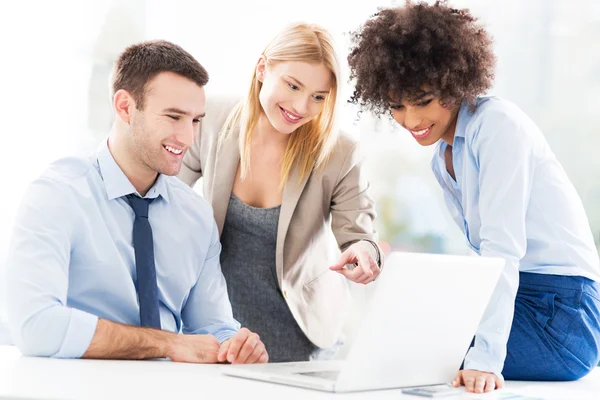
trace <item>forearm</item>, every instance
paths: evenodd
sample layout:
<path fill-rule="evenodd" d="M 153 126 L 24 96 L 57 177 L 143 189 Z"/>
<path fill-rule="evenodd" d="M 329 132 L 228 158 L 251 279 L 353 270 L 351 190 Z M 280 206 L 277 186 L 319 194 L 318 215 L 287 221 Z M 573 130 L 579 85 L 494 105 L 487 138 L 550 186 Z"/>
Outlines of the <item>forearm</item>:
<path fill-rule="evenodd" d="M 506 264 L 480 323 L 476 335 L 475 345 L 467 354 L 464 365 L 465 369 L 474 369 L 483 371 L 494 372 L 500 377 L 507 351 L 507 344 L 511 329 L 514 311 L 515 298 L 518 289 L 519 279 L 518 262 L 513 259 L 506 259 Z M 499 256 L 483 251 L 488 256 Z"/>
<path fill-rule="evenodd" d="M 99 359 L 144 359 L 170 357 L 171 351 L 178 335 L 170 332 L 148 328 L 138 327 L 121 324 L 102 319 L 99 319 L 92 341 L 82 358 Z"/>

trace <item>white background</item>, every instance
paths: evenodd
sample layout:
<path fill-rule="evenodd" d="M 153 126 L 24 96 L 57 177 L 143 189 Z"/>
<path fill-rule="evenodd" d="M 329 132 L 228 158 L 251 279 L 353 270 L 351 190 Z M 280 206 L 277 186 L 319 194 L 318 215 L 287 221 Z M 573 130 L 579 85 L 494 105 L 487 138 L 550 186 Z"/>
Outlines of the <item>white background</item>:
<path fill-rule="evenodd" d="M 299 21 L 319 23 L 329 29 L 336 39 L 345 77 L 343 93 L 347 99 L 353 90 L 347 81 L 348 32 L 354 29 L 379 7 L 394 4 L 386 0 L 368 1 L 314 0 L 230 1 L 140 0 L 124 1 L 85 0 L 27 1 L 2 1 L 0 8 L 0 131 L 2 142 L 0 161 L 0 285 L 16 210 L 28 183 L 54 159 L 94 147 L 110 128 L 111 116 L 108 94 L 108 75 L 112 62 L 127 45 L 142 40 L 159 38 L 174 41 L 190 51 L 208 70 L 211 78 L 207 92 L 243 94 L 257 57 L 265 45 L 287 23 Z M 596 239 L 600 230 L 600 158 L 595 154 L 600 146 L 600 53 L 596 44 L 600 38 L 600 2 L 591 0 L 456 0 L 451 3 L 458 8 L 469 7 L 486 25 L 494 37 L 498 59 L 497 78 L 492 93 L 506 97 L 519 105 L 542 127 L 548 140 L 582 196 Z M 382 240 L 394 248 L 459 253 L 467 251 L 458 230 L 451 224 L 442 207 L 440 190 L 436 187 L 428 166 L 431 149 L 419 147 L 406 132 L 385 120 L 375 121 L 367 116 L 356 122 L 356 110 L 345 105 L 340 125 L 359 134 L 369 161 L 367 167 L 379 213 L 378 227 Z M 356 310 L 349 323 L 359 318 L 368 290 L 355 289 Z M 0 288 L 0 344 L 2 336 L 4 290 Z"/>

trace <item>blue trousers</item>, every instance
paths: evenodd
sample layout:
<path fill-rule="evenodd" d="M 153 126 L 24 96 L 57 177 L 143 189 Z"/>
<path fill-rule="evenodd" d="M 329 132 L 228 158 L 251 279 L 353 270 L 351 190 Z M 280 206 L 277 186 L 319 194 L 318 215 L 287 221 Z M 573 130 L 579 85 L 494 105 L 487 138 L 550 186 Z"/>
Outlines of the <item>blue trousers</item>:
<path fill-rule="evenodd" d="M 600 285 L 592 280 L 582 277 L 526 273 L 520 272 L 520 282 L 515 304 L 514 318 L 507 346 L 507 355 L 502 373 L 507 380 L 561 381 L 576 380 L 590 372 L 600 361 Z"/>

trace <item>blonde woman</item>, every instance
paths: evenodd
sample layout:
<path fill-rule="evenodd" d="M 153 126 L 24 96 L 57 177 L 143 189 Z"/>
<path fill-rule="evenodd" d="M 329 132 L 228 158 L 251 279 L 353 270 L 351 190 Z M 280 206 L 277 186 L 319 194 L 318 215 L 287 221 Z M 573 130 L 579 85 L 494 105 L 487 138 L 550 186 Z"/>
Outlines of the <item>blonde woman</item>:
<path fill-rule="evenodd" d="M 198 139 L 185 156 L 179 177 L 190 186 L 203 176 L 204 197 L 212 204 L 222 243 L 221 261 L 235 318 L 250 329 L 257 332 L 268 350 L 271 362 L 300 361 L 333 356 L 340 342 L 341 330 L 349 303 L 347 279 L 365 285 L 379 274 L 383 256 L 377 245 L 373 224 L 375 214 L 373 202 L 367 193 L 368 183 L 361 169 L 361 159 L 356 141 L 334 128 L 335 114 L 339 77 L 339 65 L 329 33 L 316 25 L 294 24 L 281 32 L 266 47 L 255 65 L 249 91 L 244 100 L 208 99 Z M 331 233 L 344 253 L 337 260 L 331 256 Z"/>

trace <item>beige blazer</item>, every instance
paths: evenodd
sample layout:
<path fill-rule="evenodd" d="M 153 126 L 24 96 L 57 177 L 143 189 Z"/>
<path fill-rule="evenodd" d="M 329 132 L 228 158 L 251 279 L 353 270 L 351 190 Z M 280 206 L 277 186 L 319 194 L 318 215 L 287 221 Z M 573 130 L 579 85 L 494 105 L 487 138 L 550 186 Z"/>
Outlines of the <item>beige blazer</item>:
<path fill-rule="evenodd" d="M 350 305 L 348 284 L 343 276 L 327 268 L 340 256 L 331 239 L 333 233 L 341 251 L 360 239 L 373 242 L 373 257 L 383 261 L 381 250 L 377 247 L 373 221 L 376 216 L 372 199 L 367 194 L 369 185 L 361 168 L 362 160 L 358 150 L 358 143 L 345 134 L 340 134 L 338 142 L 329 161 L 324 169 L 316 170 L 298 184 L 299 168 L 293 169 L 284 188 L 279 220 L 276 247 L 276 270 L 280 288 L 295 319 L 310 341 L 323 349 L 332 346 L 340 336 L 345 317 Z M 206 106 L 206 117 L 202 120 L 199 137 L 185 156 L 179 178 L 192 187 L 202 176 L 204 197 L 212 204 L 215 219 L 221 235 L 240 158 L 238 143 L 239 132 L 227 140 L 218 141 L 218 136 L 229 113 L 237 102 L 236 98 L 226 99 L 208 98 Z"/>

